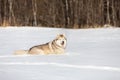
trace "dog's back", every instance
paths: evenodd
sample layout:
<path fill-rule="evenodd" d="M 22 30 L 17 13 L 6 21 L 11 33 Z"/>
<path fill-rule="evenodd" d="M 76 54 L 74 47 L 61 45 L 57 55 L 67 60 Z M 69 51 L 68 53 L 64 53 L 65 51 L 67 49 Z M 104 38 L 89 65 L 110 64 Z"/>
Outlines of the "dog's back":
<path fill-rule="evenodd" d="M 35 46 L 33 46 L 33 47 L 29 49 L 28 53 L 31 54 L 48 54 L 52 51 L 50 49 L 49 43 L 44 44 Z"/>

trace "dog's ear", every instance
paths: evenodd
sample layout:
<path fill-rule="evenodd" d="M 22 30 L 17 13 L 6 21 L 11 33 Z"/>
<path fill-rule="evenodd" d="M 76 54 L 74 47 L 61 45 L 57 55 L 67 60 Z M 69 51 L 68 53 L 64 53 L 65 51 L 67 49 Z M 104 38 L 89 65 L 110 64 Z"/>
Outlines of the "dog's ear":
<path fill-rule="evenodd" d="M 59 34 L 58 33 L 57 38 L 61 37 L 65 37 L 65 34 Z"/>

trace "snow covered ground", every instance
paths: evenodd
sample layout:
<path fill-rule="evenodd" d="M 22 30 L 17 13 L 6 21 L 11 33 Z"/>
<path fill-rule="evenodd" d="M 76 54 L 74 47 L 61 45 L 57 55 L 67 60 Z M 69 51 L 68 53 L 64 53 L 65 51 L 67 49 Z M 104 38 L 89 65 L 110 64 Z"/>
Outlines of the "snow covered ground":
<path fill-rule="evenodd" d="M 69 29 L 49 28 L 41 28 L 25 27 L 17 28 L 9 27 L 7 28 L 0 28 L 0 80 L 120 80 L 120 29 L 118 28 L 112 28 L 92 29 L 73 29 L 75 30 Z M 14 51 L 17 50 L 24 49 L 28 49 L 33 46 L 36 45 L 45 43 L 50 41 L 54 39 L 58 33 L 62 33 L 66 34 L 67 38 L 67 46 L 66 53 L 62 55 L 47 55 L 27 56 L 17 56 L 13 55 Z"/>

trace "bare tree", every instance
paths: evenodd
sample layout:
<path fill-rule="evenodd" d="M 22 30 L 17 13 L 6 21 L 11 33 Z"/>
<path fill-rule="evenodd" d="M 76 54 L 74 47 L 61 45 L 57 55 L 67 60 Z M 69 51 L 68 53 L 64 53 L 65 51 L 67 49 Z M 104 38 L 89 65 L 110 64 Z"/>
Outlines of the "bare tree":
<path fill-rule="evenodd" d="M 7 26 L 9 24 L 8 21 L 8 16 L 7 18 L 8 14 L 7 16 L 8 10 L 8 6 L 7 8 L 8 2 L 9 1 L 5 0 L 3 2 L 3 21 L 2 25 L 5 26 Z"/>
<path fill-rule="evenodd" d="M 110 14 L 109 10 L 110 6 L 109 4 L 110 4 L 109 0 L 107 0 L 107 22 L 109 25 L 111 20 L 110 19 Z"/>
<path fill-rule="evenodd" d="M 8 0 L 9 4 L 9 22 L 11 25 L 15 25 L 16 24 L 15 19 L 13 8 L 12 5 L 13 7 L 13 0 Z"/>
<path fill-rule="evenodd" d="M 32 0 L 32 6 L 34 19 L 34 26 L 37 26 L 37 15 L 36 17 L 37 13 L 37 5 L 36 0 Z"/>
<path fill-rule="evenodd" d="M 116 26 L 116 20 L 115 9 L 114 4 L 114 0 L 112 0 L 112 15 L 113 21 L 113 25 Z"/>

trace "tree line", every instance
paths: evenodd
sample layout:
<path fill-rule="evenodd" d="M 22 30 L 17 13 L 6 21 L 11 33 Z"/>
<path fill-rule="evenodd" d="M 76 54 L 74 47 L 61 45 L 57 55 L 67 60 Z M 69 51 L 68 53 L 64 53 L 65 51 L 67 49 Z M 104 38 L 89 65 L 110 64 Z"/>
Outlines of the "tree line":
<path fill-rule="evenodd" d="M 0 26 L 39 26 L 53 27 L 66 28 L 87 28 L 102 27 L 106 24 L 108 24 L 116 27 L 120 27 L 120 0 L 0 0 Z"/>

